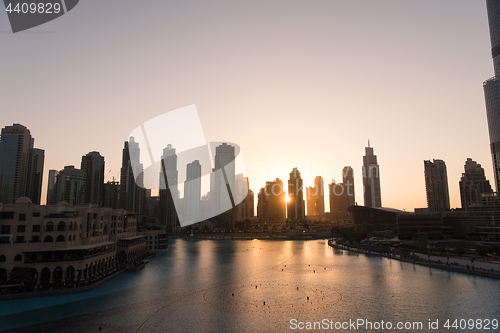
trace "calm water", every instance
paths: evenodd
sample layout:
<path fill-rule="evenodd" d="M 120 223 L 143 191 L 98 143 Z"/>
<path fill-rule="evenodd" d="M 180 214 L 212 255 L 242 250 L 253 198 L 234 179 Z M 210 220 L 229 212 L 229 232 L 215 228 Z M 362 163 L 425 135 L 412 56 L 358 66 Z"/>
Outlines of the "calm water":
<path fill-rule="evenodd" d="M 292 331 L 291 327 L 299 327 L 299 322 L 319 322 L 326 319 L 335 325 L 360 319 L 372 322 L 373 332 L 393 332 L 398 322 L 421 322 L 424 329 L 407 331 L 428 331 L 428 322 L 439 320 L 439 331 L 456 331 L 442 328 L 447 319 L 500 319 L 500 281 L 439 270 L 373 256 L 359 255 L 330 248 L 325 241 L 214 241 L 172 240 L 169 246 L 170 250 L 151 260 L 144 270 L 134 273 L 126 273 L 91 292 L 70 295 L 0 302 L 0 330 L 5 330 L 34 325 L 25 331 L 97 332 L 101 326 L 103 332 L 273 332 Z M 393 329 L 374 329 L 383 321 L 394 325 Z M 359 326 L 357 332 L 367 331 L 367 326 Z M 337 331 L 355 331 L 346 327 Z M 459 332 L 482 331 L 465 329 Z"/>

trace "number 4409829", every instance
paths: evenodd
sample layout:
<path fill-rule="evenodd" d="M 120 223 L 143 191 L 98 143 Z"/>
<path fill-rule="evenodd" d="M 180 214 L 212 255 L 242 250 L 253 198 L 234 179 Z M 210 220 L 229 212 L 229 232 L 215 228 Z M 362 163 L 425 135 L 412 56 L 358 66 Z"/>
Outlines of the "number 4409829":
<path fill-rule="evenodd" d="M 28 13 L 51 14 L 53 13 L 58 14 L 61 10 L 61 5 L 58 3 L 53 4 L 51 3 L 36 3 L 18 3 L 13 7 L 11 2 L 6 8 L 6 11 L 9 13 L 15 12 L 16 13 L 22 13 L 26 14 Z"/>

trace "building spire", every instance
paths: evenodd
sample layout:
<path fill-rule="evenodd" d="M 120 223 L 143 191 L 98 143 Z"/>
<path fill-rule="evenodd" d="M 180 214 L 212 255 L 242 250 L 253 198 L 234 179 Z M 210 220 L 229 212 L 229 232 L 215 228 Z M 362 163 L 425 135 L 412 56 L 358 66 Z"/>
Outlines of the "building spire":
<path fill-rule="evenodd" d="M 370 140 L 368 138 L 368 149 L 370 146 Z"/>

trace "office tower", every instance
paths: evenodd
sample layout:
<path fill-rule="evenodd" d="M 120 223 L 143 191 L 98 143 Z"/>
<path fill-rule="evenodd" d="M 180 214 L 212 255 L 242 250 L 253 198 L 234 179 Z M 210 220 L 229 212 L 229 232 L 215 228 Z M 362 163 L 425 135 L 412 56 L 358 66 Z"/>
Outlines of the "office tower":
<path fill-rule="evenodd" d="M 59 171 L 55 170 L 49 170 L 48 179 L 47 195 L 46 200 L 46 205 L 54 205 L 57 203 L 56 200 L 56 182 Z"/>
<path fill-rule="evenodd" d="M 83 170 L 77 169 L 73 166 L 65 166 L 63 170 L 59 171 L 57 175 L 55 187 L 55 195 L 57 203 L 62 201 L 66 202 L 71 205 L 76 205 L 84 203 L 85 197 L 85 174 Z"/>
<path fill-rule="evenodd" d="M 321 176 L 316 176 L 314 183 L 314 187 L 307 187 L 306 189 L 307 211 L 307 215 L 312 216 L 318 216 L 323 215 L 325 211 L 324 206 L 324 185 L 323 180 Z"/>
<path fill-rule="evenodd" d="M 286 220 L 286 194 L 283 188 L 283 182 L 278 178 L 274 181 L 270 181 L 266 182 L 266 186 L 262 188 L 259 192 L 258 197 L 258 217 L 261 221 L 266 222 L 279 222 L 284 224 Z"/>
<path fill-rule="evenodd" d="M 107 207 L 115 209 L 119 209 L 120 205 L 120 183 L 117 181 L 112 180 L 114 181 L 109 181 L 104 184 L 104 202 L 103 207 Z"/>
<path fill-rule="evenodd" d="M 354 181 L 354 171 L 352 167 L 348 166 L 347 166 L 345 167 L 344 167 L 342 172 L 343 176 L 343 185 L 344 189 L 343 198 L 343 205 L 346 211 L 349 206 L 355 205 Z M 378 185 L 379 191 L 378 197 L 380 198 L 380 185 Z M 377 168 L 378 170 L 378 166 L 377 164 Z"/>
<path fill-rule="evenodd" d="M 381 200 L 380 176 L 379 167 L 377 163 L 377 156 L 373 154 L 373 149 L 370 145 L 370 143 L 368 140 L 368 147 L 365 147 L 365 155 L 363 158 L 363 174 L 364 196 L 364 205 L 367 207 L 382 207 Z"/>
<path fill-rule="evenodd" d="M 139 144 L 135 141 L 134 137 L 130 137 L 129 141 L 125 141 L 122 156 L 122 163 L 120 181 L 120 208 L 124 209 L 128 212 L 138 214 L 140 222 L 141 218 L 141 212 L 143 197 L 143 167 L 140 161 L 140 151 Z"/>
<path fill-rule="evenodd" d="M 84 202 L 87 203 L 96 205 L 101 208 L 104 204 L 104 186 L 105 168 L 105 164 L 104 157 L 99 154 L 99 152 L 93 151 L 82 157 L 81 166 L 81 170 L 83 170 L 85 174 L 85 187 L 85 198 Z"/>
<path fill-rule="evenodd" d="M 215 154 L 215 166 L 214 170 L 215 174 L 213 178 L 214 179 L 213 208 L 216 213 L 222 212 L 215 218 L 216 226 L 228 229 L 233 227 L 236 216 L 233 208 L 235 205 L 235 193 L 231 192 L 235 190 L 235 147 L 224 143 L 216 147 Z M 229 201 L 231 205 L 227 205 Z"/>
<path fill-rule="evenodd" d="M 44 151 L 40 149 L 33 149 L 34 140 L 31 136 L 29 129 L 22 125 L 18 124 L 14 124 L 11 126 L 7 126 L 2 129 L 0 137 L 0 203 L 8 204 L 13 203 L 20 197 L 29 197 L 35 203 L 40 203 L 41 184 L 43 171 Z"/>
<path fill-rule="evenodd" d="M 496 190 L 499 191 L 500 181 L 500 2 L 497 0 L 486 0 L 487 6 L 492 55 L 495 76 L 489 79 L 483 83 L 483 87 L 484 91 L 490 141 L 490 149 L 492 156 L 493 167 Z"/>
<path fill-rule="evenodd" d="M 185 211 L 188 215 L 187 218 L 191 221 L 198 221 L 201 215 L 200 212 L 201 188 L 201 166 L 198 159 L 186 165 L 186 180 L 184 183 L 184 199 Z"/>
<path fill-rule="evenodd" d="M 303 198 L 303 182 L 299 171 L 295 167 L 290 174 L 290 177 L 288 181 L 288 195 L 289 199 L 287 203 L 287 218 L 293 220 L 303 220 L 305 217 L 305 204 Z"/>
<path fill-rule="evenodd" d="M 178 224 L 178 219 L 175 207 L 174 200 L 178 198 L 178 186 L 177 188 L 178 179 L 177 160 L 176 149 L 169 144 L 167 147 L 163 149 L 163 153 L 161 158 L 162 164 L 160 171 L 159 209 L 160 219 L 160 225 L 166 226 L 166 233 L 172 233 Z M 166 182 L 170 179 L 172 184 Z M 166 171 L 162 171 L 164 167 Z"/>
<path fill-rule="evenodd" d="M 469 158 L 467 158 L 464 167 L 465 171 L 462 175 L 461 179 L 459 183 L 462 209 L 467 210 L 471 207 L 481 206 L 482 202 L 482 193 L 492 193 L 492 189 L 489 181 L 486 179 L 484 170 L 481 165 Z"/>
<path fill-rule="evenodd" d="M 44 150 L 35 148 L 33 148 L 30 153 L 30 157 L 27 183 L 28 189 L 26 196 L 31 199 L 32 203 L 36 204 L 40 204 L 41 198 L 42 184 L 43 178 L 44 156 Z"/>
<path fill-rule="evenodd" d="M 329 186 L 329 193 L 330 211 L 332 219 L 335 220 L 346 218 L 349 205 L 350 206 L 355 205 L 354 180 L 354 172 L 351 166 L 344 167 L 342 172 L 343 182 L 338 184 L 337 185 L 333 179 L 332 182 Z"/>
<path fill-rule="evenodd" d="M 215 191 L 217 206 L 223 211 L 223 202 L 221 199 L 225 194 L 226 192 L 229 193 L 230 199 L 233 206 L 234 206 L 233 194 L 231 192 L 235 187 L 235 166 L 234 162 L 235 158 L 235 148 L 227 143 L 223 143 L 223 144 L 216 147 L 215 160 Z M 218 169 L 222 171 L 222 173 L 217 173 Z"/>
<path fill-rule="evenodd" d="M 430 160 L 424 160 L 424 169 L 426 189 L 427 201 L 428 207 L 431 212 L 436 212 L 450 210 L 450 205 L 447 172 L 446 166 L 444 161 L 434 159 L 432 163 Z"/>
<path fill-rule="evenodd" d="M 248 218 L 254 217 L 254 194 L 249 188 L 249 183 L 248 178 L 243 176 L 243 174 L 237 174 L 236 177 L 235 182 L 237 197 L 242 198 L 244 197 L 243 201 L 241 202 L 235 207 L 236 211 L 236 218 L 235 216 L 236 221 L 242 221 Z"/>

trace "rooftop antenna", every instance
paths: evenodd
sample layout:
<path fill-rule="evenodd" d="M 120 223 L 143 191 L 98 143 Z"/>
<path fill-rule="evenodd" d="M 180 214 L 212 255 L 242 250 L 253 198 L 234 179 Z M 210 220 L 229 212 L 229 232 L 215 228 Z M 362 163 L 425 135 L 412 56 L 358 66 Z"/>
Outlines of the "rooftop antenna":
<path fill-rule="evenodd" d="M 368 147 L 370 147 L 370 140 L 368 138 Z"/>

